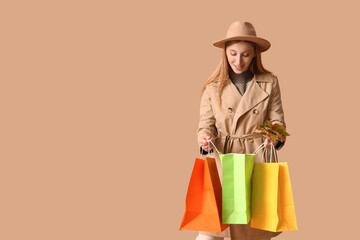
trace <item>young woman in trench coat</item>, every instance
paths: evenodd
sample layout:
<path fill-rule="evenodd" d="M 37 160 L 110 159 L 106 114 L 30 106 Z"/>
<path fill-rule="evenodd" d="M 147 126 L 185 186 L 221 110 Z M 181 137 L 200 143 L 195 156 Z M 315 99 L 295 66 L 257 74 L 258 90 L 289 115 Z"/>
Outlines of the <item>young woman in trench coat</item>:
<path fill-rule="evenodd" d="M 236 21 L 230 25 L 225 39 L 213 43 L 214 46 L 222 48 L 222 57 L 220 63 L 215 71 L 206 82 L 202 90 L 200 109 L 200 116 L 198 132 L 198 141 L 201 151 L 210 151 L 216 160 L 218 170 L 221 174 L 222 169 L 219 157 L 207 140 L 211 139 L 220 153 L 253 153 L 259 145 L 265 142 L 265 147 L 270 149 L 270 138 L 254 132 L 265 120 L 270 120 L 273 124 L 277 123 L 286 128 L 283 109 L 281 99 L 279 82 L 277 76 L 264 68 L 261 61 L 261 53 L 270 48 L 270 42 L 257 36 L 252 23 Z M 232 240 L 263 240 L 272 238 L 280 234 L 273 232 L 252 228 L 247 224 L 233 224 L 221 233 L 209 232 L 200 232 L 195 240 L 220 240 L 231 237 Z M 253 76 L 242 95 L 238 89 L 231 80 L 230 76 L 243 73 L 250 70 Z M 255 156 L 255 163 L 264 162 L 261 152 Z M 278 151 L 286 142 L 272 142 Z M 220 179 L 222 183 L 222 177 L 219 173 Z"/>

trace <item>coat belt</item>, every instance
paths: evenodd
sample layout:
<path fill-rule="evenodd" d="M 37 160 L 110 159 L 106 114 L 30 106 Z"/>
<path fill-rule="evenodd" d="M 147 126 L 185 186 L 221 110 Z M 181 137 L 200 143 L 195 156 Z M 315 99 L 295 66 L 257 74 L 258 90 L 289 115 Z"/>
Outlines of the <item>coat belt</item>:
<path fill-rule="evenodd" d="M 217 137 L 218 138 L 225 138 L 224 149 L 224 153 L 229 153 L 233 147 L 233 143 L 235 139 L 239 139 L 240 142 L 240 139 L 257 138 L 262 138 L 262 134 L 257 133 L 253 133 L 245 134 L 241 136 L 236 135 L 232 135 L 228 134 L 226 135 L 220 132 L 219 133 Z"/>
<path fill-rule="evenodd" d="M 232 135 L 228 134 L 226 135 L 220 132 L 219 133 L 217 137 L 220 138 L 225 138 L 238 139 L 255 138 L 262 138 L 263 135 L 259 133 L 253 133 L 245 134 L 241 136 L 236 135 Z"/>

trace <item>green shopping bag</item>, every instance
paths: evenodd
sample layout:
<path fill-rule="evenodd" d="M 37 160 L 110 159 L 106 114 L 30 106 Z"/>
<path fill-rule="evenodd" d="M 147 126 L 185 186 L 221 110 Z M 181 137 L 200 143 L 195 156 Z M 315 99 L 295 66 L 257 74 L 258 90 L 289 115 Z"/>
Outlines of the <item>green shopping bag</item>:
<path fill-rule="evenodd" d="M 222 224 L 248 224 L 251 218 L 251 211 L 250 207 L 251 199 L 251 181 L 253 168 L 254 164 L 255 154 L 260 150 L 264 143 L 260 145 L 258 149 L 252 154 L 229 153 L 225 154 L 221 154 L 216 148 L 210 139 L 209 141 L 211 142 L 218 153 L 222 164 Z"/>

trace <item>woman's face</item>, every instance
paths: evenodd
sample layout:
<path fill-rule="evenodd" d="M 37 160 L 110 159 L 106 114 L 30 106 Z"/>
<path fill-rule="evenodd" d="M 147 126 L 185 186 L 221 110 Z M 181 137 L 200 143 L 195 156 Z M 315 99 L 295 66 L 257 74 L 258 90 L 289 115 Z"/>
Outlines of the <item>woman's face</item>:
<path fill-rule="evenodd" d="M 246 42 L 240 41 L 242 42 L 238 42 L 228 45 L 226 49 L 226 53 L 229 64 L 234 72 L 239 74 L 247 70 L 251 62 L 251 61 L 255 55 L 254 49 L 252 45 Z"/>

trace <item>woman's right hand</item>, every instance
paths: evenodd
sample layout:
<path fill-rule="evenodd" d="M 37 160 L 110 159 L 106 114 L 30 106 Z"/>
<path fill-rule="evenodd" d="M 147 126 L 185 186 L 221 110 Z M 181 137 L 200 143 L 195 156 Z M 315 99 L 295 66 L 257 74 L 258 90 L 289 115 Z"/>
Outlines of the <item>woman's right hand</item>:
<path fill-rule="evenodd" d="M 209 142 L 207 141 L 209 140 L 213 141 L 213 140 L 208 134 L 204 134 L 200 136 L 198 140 L 199 147 L 200 147 L 207 152 L 208 152 L 213 149 L 213 145 Z"/>

